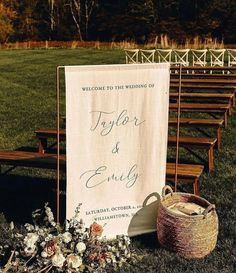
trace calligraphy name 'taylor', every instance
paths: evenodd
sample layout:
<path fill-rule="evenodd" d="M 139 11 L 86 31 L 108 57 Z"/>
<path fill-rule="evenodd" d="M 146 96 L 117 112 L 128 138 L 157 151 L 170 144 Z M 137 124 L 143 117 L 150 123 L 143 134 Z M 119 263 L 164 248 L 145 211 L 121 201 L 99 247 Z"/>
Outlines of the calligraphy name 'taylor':
<path fill-rule="evenodd" d="M 146 120 L 141 120 L 135 116 L 132 118 L 128 115 L 128 111 L 124 108 L 117 116 L 115 111 L 111 112 L 99 111 L 93 111 L 89 112 L 94 115 L 95 115 L 95 121 L 92 125 L 90 129 L 92 131 L 99 130 L 101 136 L 105 136 L 109 134 L 114 128 L 115 126 L 119 127 L 120 126 L 124 126 L 131 123 L 135 126 L 140 126 Z"/>

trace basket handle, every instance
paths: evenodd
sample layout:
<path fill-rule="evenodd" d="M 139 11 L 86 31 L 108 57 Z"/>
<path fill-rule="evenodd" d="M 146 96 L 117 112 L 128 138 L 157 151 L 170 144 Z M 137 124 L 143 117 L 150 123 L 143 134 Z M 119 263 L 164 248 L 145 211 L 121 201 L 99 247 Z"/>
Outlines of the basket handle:
<path fill-rule="evenodd" d="M 171 187 L 167 185 L 163 187 L 162 192 L 162 196 L 164 199 L 166 195 L 166 191 L 169 190 L 171 194 L 171 197 L 173 195 L 173 191 Z"/>
<path fill-rule="evenodd" d="M 147 206 L 148 200 L 152 197 L 156 197 L 157 200 L 160 200 L 160 195 L 156 192 L 152 192 L 154 193 L 149 194 L 145 199 L 143 203 L 143 207 Z"/>
<path fill-rule="evenodd" d="M 214 204 L 210 204 L 203 212 L 204 219 L 208 213 L 212 210 L 215 209 L 215 205 Z"/>

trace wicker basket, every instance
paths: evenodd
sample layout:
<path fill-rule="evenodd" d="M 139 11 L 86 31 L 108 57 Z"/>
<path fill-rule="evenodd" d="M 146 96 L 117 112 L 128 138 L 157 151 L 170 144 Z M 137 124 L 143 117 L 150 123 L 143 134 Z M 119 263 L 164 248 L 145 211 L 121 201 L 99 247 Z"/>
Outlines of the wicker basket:
<path fill-rule="evenodd" d="M 189 258 L 201 258 L 209 254 L 215 247 L 217 241 L 218 229 L 218 218 L 215 210 L 215 206 L 211 204 L 206 200 L 196 195 L 184 193 L 173 193 L 171 187 L 165 186 L 162 192 L 162 199 L 160 203 L 160 207 L 158 212 L 157 225 L 157 234 L 160 245 L 170 250 L 175 252 L 184 257 Z M 186 215 L 181 215 L 167 208 L 178 202 L 185 202 L 194 203 L 206 209 L 204 210 L 203 215 L 196 215 L 192 216 Z M 165 194 L 168 189 L 172 193 Z"/>

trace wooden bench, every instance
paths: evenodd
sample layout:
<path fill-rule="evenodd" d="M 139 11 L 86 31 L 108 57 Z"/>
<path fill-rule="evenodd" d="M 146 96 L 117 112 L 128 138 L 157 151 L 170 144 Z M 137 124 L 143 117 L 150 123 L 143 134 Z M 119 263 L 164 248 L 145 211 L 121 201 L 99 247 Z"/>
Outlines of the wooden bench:
<path fill-rule="evenodd" d="M 186 77 L 181 78 L 181 80 L 182 84 L 187 83 L 201 84 L 223 86 L 235 86 L 236 84 L 236 79 L 228 78 L 202 78 L 204 77 L 198 78 L 193 78 L 185 76 Z M 178 78 L 170 77 L 170 82 L 173 83 L 179 83 L 179 79 Z"/>
<path fill-rule="evenodd" d="M 2 165 L 11 166 L 9 170 L 4 173 L 6 173 L 14 168 L 19 166 L 24 167 L 50 169 L 57 169 L 57 155 L 53 154 L 40 154 L 36 152 L 14 151 L 0 151 L 0 172 L 2 171 L 1 168 Z M 193 192 L 199 196 L 199 178 L 203 170 L 203 166 L 199 165 L 178 164 L 178 169 L 177 167 L 178 175 L 178 181 L 183 181 L 193 183 Z M 175 176 L 175 164 L 171 163 L 167 163 L 166 170 L 166 178 L 170 180 Z M 66 170 L 66 155 L 60 155 L 60 159 L 59 163 L 61 172 Z"/>
<path fill-rule="evenodd" d="M 186 78 L 191 79 L 189 78 L 196 79 L 231 79 L 236 80 L 236 73 L 229 74 L 215 73 L 214 74 L 210 73 L 197 73 L 193 72 L 195 73 L 184 73 L 180 74 L 183 76 L 181 77 L 182 79 Z M 179 79 L 179 74 L 175 74 L 177 73 L 169 75 L 172 78 Z"/>
<path fill-rule="evenodd" d="M 213 149 L 217 141 L 217 139 L 215 138 L 199 137 L 185 136 L 180 136 L 179 139 L 179 146 L 182 147 L 187 148 L 185 149 L 189 150 L 189 148 L 206 149 L 207 149 L 208 155 L 208 171 L 211 172 L 212 172 L 214 165 Z M 168 136 L 168 146 L 176 146 L 176 136 Z"/>
<path fill-rule="evenodd" d="M 216 128 L 217 134 L 217 141 L 216 145 L 217 149 L 219 149 L 221 145 L 221 127 L 223 126 L 224 122 L 224 120 L 222 119 L 202 119 L 184 118 L 180 118 L 180 126 L 183 127 L 188 127 L 203 128 L 201 127 L 207 128 L 211 127 L 212 128 Z M 169 118 L 169 126 L 173 126 L 176 127 L 177 125 L 177 118 Z"/>
<path fill-rule="evenodd" d="M 36 138 L 38 139 L 38 149 L 39 153 L 43 153 L 42 154 L 46 152 L 48 144 L 48 140 L 49 138 L 56 139 L 57 137 L 57 130 L 53 129 L 40 129 L 35 131 Z M 60 140 L 63 140 L 63 142 L 66 138 L 66 134 L 65 130 L 60 130 L 59 133 Z"/>
<path fill-rule="evenodd" d="M 214 72 L 219 72 L 213 74 L 208 72 L 212 72 L 213 67 L 186 67 L 182 69 L 181 80 L 181 87 L 182 91 L 205 92 L 215 92 L 213 93 L 219 92 L 223 93 L 225 92 L 229 93 L 230 92 L 234 94 L 234 97 L 236 97 L 236 72 L 235 68 L 232 68 L 234 73 L 228 74 L 229 73 L 223 74 L 222 71 L 229 67 L 218 68 L 214 68 Z M 179 88 L 179 73 L 171 73 L 170 80 L 170 89 L 174 91 Z M 195 70 L 203 72 L 195 74 Z M 178 72 L 178 71 L 175 67 L 175 71 Z"/>
<path fill-rule="evenodd" d="M 182 74 L 191 74 L 195 73 L 208 74 L 223 74 L 227 75 L 229 72 L 229 74 L 233 74 L 236 73 L 236 67 L 234 66 L 222 66 L 224 67 L 216 66 L 203 66 L 205 67 L 199 66 L 185 66 L 187 67 L 182 66 Z M 178 67 L 174 66 L 171 66 L 171 73 L 178 73 L 179 71 Z"/>
<path fill-rule="evenodd" d="M 224 117 L 224 124 L 225 128 L 227 127 L 228 117 L 229 114 L 230 116 L 230 104 L 221 104 L 201 103 L 181 103 L 181 107 L 180 105 L 181 112 L 190 112 L 207 113 L 214 114 L 214 113 L 218 114 L 222 114 Z M 172 111 L 177 111 L 178 109 L 178 104 L 176 103 L 170 103 L 169 106 L 169 110 Z"/>
<path fill-rule="evenodd" d="M 235 94 L 236 92 L 236 87 L 231 85 L 226 85 L 228 86 L 223 85 L 209 84 L 203 84 L 197 83 L 199 84 L 193 83 L 187 83 L 181 82 L 181 89 L 184 90 L 192 90 L 192 89 L 196 90 L 196 89 L 200 90 L 204 91 L 202 90 L 208 91 L 213 90 L 214 92 L 218 90 L 218 91 L 227 92 L 231 91 L 231 92 Z M 170 83 L 170 89 L 178 90 L 176 89 L 179 88 L 179 82 L 175 82 L 177 83 Z"/>
<path fill-rule="evenodd" d="M 208 149 L 208 162 L 209 170 L 210 172 L 213 168 L 213 147 L 217 141 L 217 139 L 215 138 L 206 138 L 186 137 L 181 137 L 180 140 L 180 146 L 189 147 L 195 147 Z M 47 145 L 47 139 L 50 138 L 57 138 L 57 130 L 51 129 L 43 129 L 35 131 L 36 137 L 37 137 L 39 141 L 39 146 L 38 144 L 39 150 L 39 154 L 44 154 L 47 148 L 46 143 Z M 168 144 L 172 146 L 176 144 L 176 137 L 174 136 L 169 136 L 168 140 Z M 61 130 L 60 133 L 60 140 L 65 140 L 66 136 L 65 130 Z"/>
<path fill-rule="evenodd" d="M 177 167 L 177 182 L 182 182 L 180 181 L 192 183 L 193 185 L 193 193 L 197 195 L 200 195 L 199 184 L 199 179 L 203 171 L 204 167 L 203 165 L 183 164 L 178 164 Z M 169 181 L 174 182 L 175 178 L 175 175 L 176 167 L 175 163 L 169 163 L 169 161 L 166 165 L 166 180 Z"/>
<path fill-rule="evenodd" d="M 15 167 L 19 166 L 26 167 L 42 168 L 47 169 L 56 169 L 57 167 L 57 155 L 53 154 L 41 154 L 37 152 L 15 151 L 0 151 L 0 167 L 3 165 L 9 165 Z M 65 170 L 66 164 L 66 159 L 65 155 L 60 155 L 60 162 L 59 160 L 60 168 L 61 170 Z"/>
<path fill-rule="evenodd" d="M 227 100 L 227 103 L 230 104 L 230 112 L 232 112 L 232 107 L 235 106 L 235 95 L 232 93 L 215 93 L 197 92 L 199 93 L 193 92 L 181 92 L 181 99 L 191 99 L 189 100 L 201 99 L 205 100 L 206 99 L 214 99 Z M 170 99 L 177 99 L 179 95 L 177 92 L 171 92 L 169 93 Z"/>

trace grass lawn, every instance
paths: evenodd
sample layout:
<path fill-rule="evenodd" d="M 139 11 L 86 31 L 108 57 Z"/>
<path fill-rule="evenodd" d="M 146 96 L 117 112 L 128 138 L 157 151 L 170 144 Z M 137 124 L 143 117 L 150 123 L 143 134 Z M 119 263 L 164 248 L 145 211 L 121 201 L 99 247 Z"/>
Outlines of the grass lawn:
<path fill-rule="evenodd" d="M 89 48 L 82 49 L 15 50 L 0 50 L 0 120 L 1 124 L 0 133 L 0 149 L 8 150 L 21 149 L 36 150 L 36 141 L 34 137 L 34 130 L 41 128 L 56 128 L 56 67 L 60 65 L 76 65 L 107 64 L 124 63 L 125 59 L 124 54 L 121 50 L 97 50 Z M 234 185 L 236 181 L 236 116 L 234 112 L 230 119 L 228 128 L 222 130 L 222 148 L 214 153 L 215 167 L 212 174 L 204 173 L 201 178 L 200 195 L 215 204 L 219 218 L 219 234 L 216 248 L 208 257 L 198 260 L 187 260 L 159 247 L 156 238 L 156 234 L 151 234 L 134 238 L 134 245 L 144 256 L 141 263 L 124 272 L 143 272 L 180 273 L 184 272 L 205 273 L 231 273 L 236 272 L 235 266 L 236 262 L 236 230 L 235 226 L 236 214 L 236 189 Z M 55 172 L 49 171 L 25 168 L 16 168 L 7 175 L 0 175 L 0 212 L 4 213 L 8 221 L 14 220 L 18 223 L 24 223 L 31 220 L 31 213 L 34 209 L 43 207 L 44 203 L 49 201 L 50 206 L 55 210 Z M 199 163 L 199 159 L 181 150 L 179 159 Z M 173 157 L 173 152 L 169 151 L 168 157 Z M 188 129 L 188 133 L 196 134 L 196 132 Z M 62 205 L 66 197 L 62 196 Z M 183 190 L 189 189 L 183 186 Z M 64 109 L 64 102 L 61 107 Z"/>

